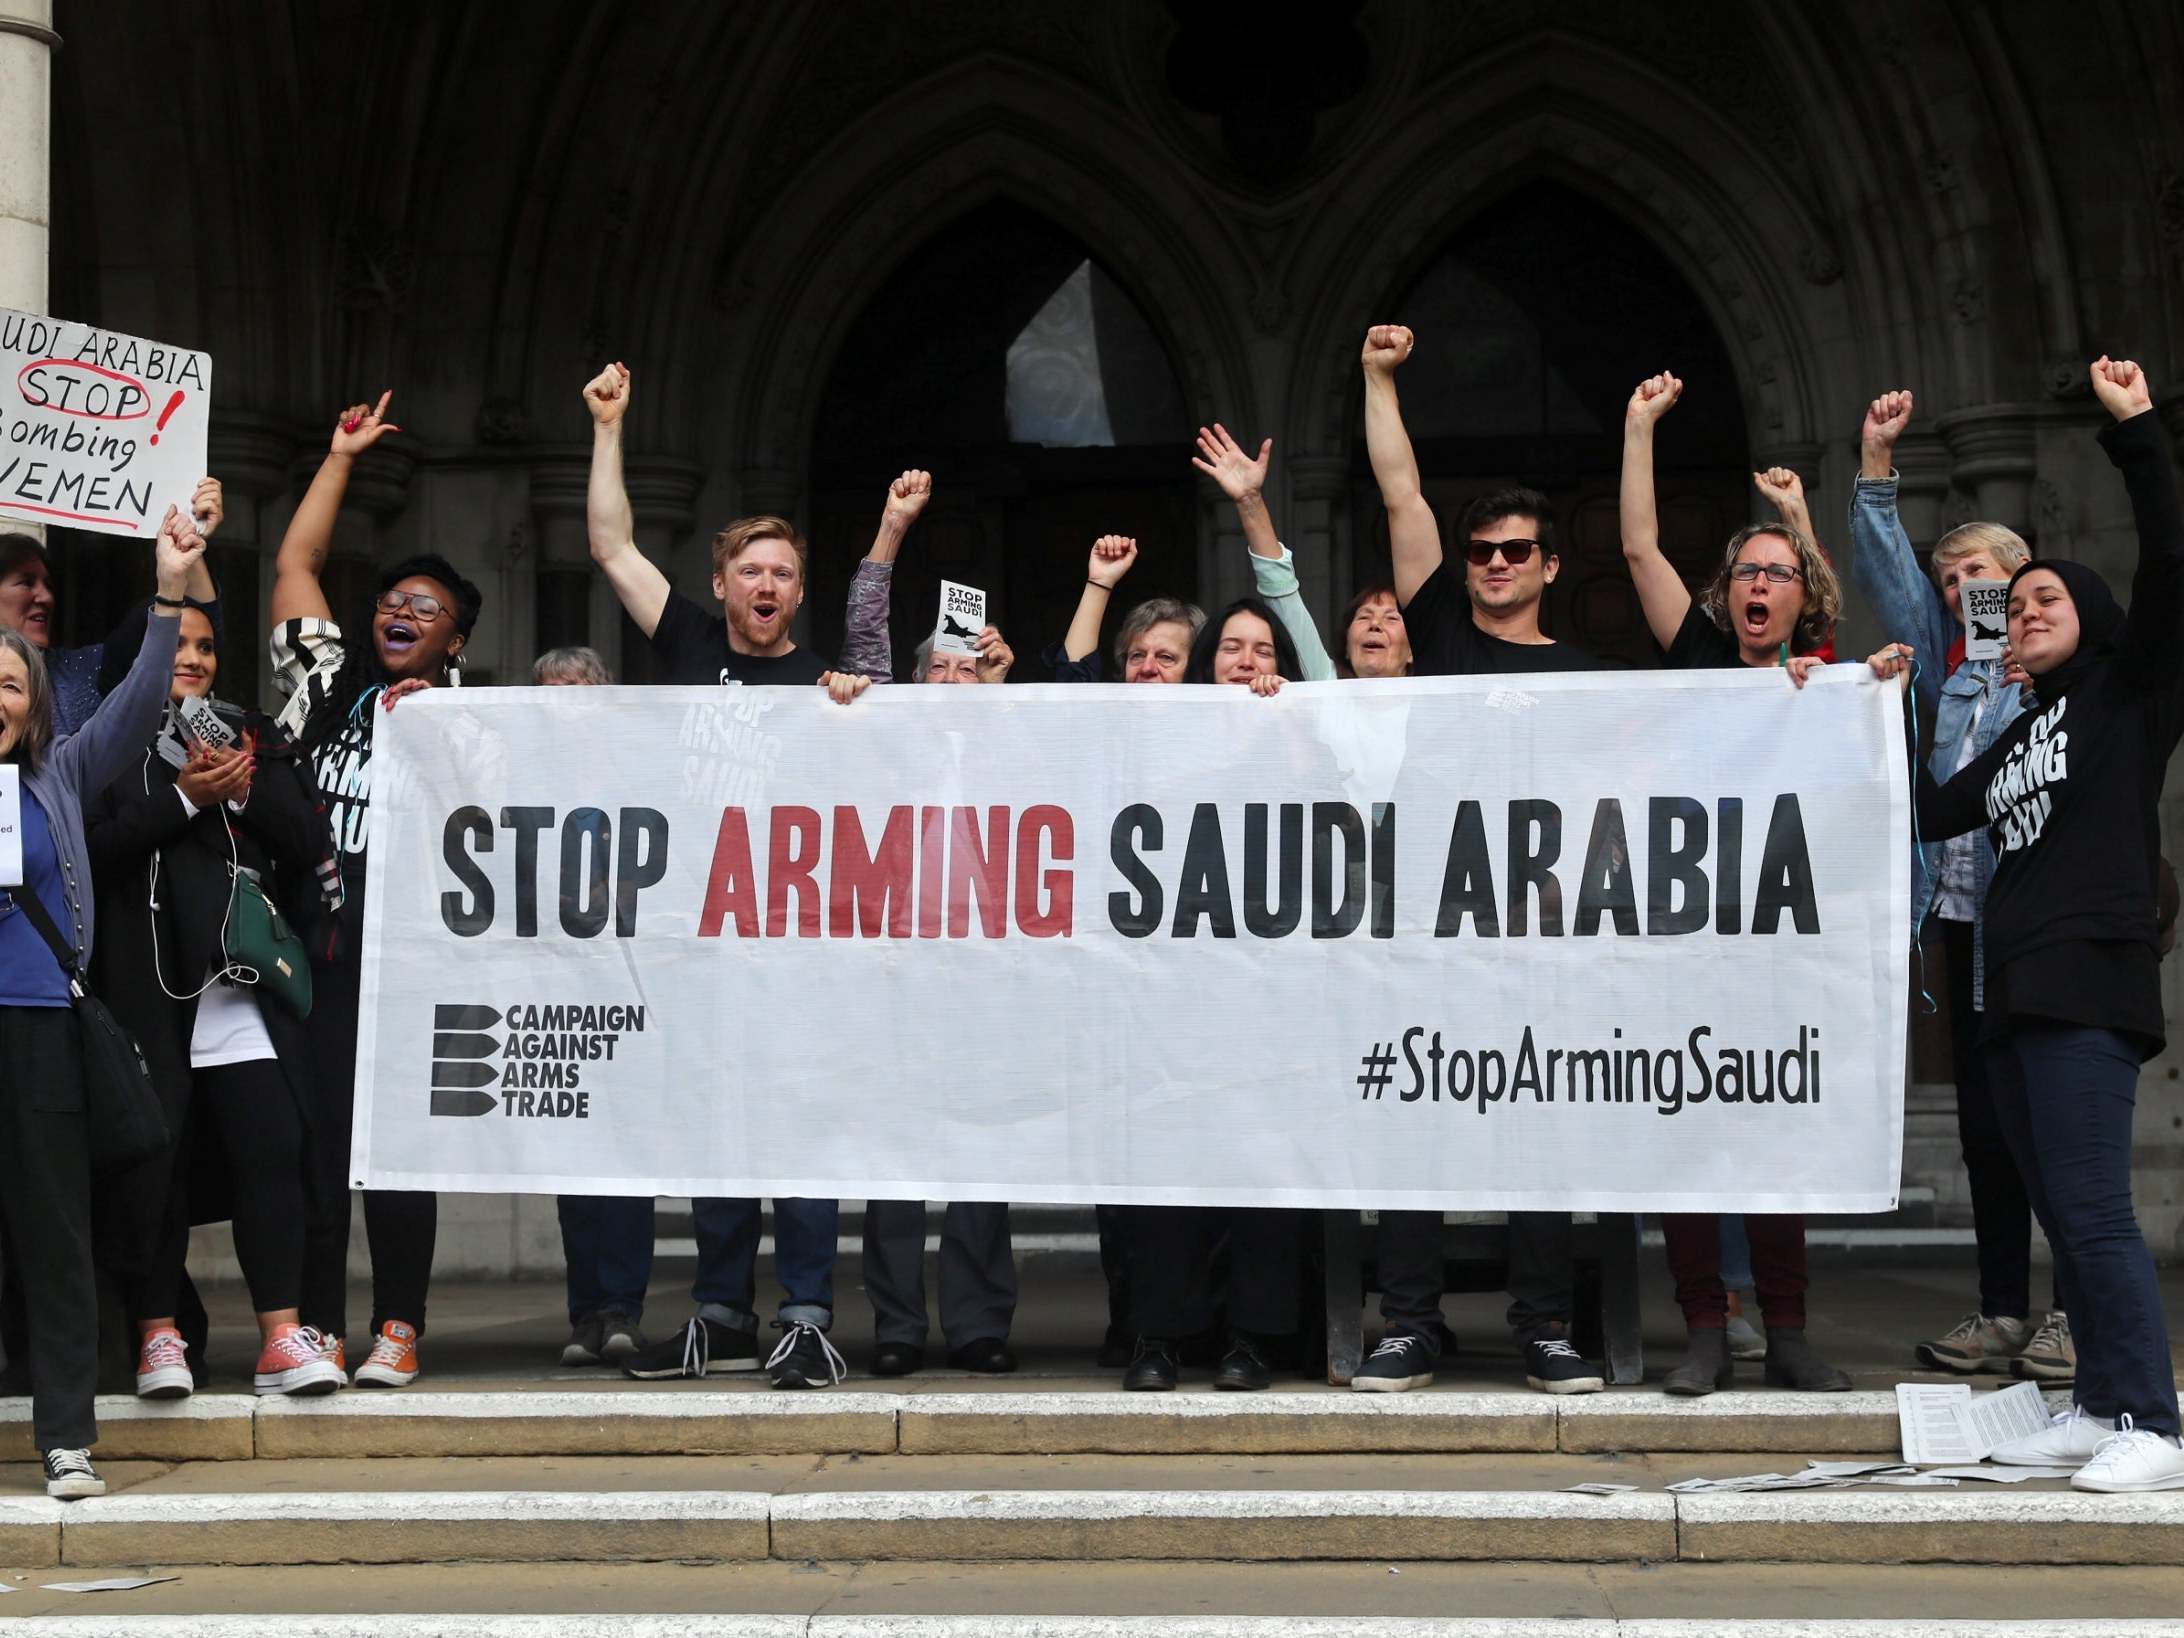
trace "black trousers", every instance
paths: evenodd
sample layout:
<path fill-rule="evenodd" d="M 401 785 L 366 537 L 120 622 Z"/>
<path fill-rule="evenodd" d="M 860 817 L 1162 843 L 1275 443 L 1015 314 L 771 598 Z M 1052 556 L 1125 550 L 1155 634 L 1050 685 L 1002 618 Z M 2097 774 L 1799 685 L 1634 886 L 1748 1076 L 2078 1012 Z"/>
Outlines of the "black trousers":
<path fill-rule="evenodd" d="M 2031 1237 L 2033 1215 L 2024 1181 L 2004 1137 L 1987 1057 L 1979 1042 L 1982 1014 L 1973 1007 L 1975 945 L 1973 924 L 1930 916 L 1928 926 L 1941 930 L 1946 954 L 1959 1136 L 1972 1201 L 1982 1315 L 2025 1319 L 2030 1309 Z M 2058 1280 L 2052 1307 L 2064 1310 Z"/>
<path fill-rule="evenodd" d="M 1225 1234 L 1228 1242 L 1227 1329 L 1262 1337 L 1286 1335 L 1298 1330 L 1302 1235 L 1300 1213 L 1289 1209 L 1134 1206 L 1117 1208 L 1127 1249 L 1129 1303 L 1134 1328 L 1139 1335 L 1168 1339 L 1193 1336 L 1210 1329 L 1216 1318 L 1210 1273 L 1214 1251 Z"/>
<path fill-rule="evenodd" d="M 73 1012 L 67 1008 L 0 1006 L 0 1224 L 10 1282 L 18 1283 L 26 1299 L 35 1445 L 40 1450 L 88 1448 L 97 1438 L 94 1408 L 98 1363 L 98 1310 L 91 1237 L 91 1182 L 80 1037 Z"/>
<path fill-rule="evenodd" d="M 1410 1336 L 1438 1357 L 1444 1340 L 1440 1304 L 1444 1292 L 1443 1217 L 1439 1211 L 1380 1211 L 1375 1246 L 1384 1334 Z M 1506 1320 L 1520 1340 L 1526 1341 L 1568 1327 L 1574 1302 L 1572 1264 L 1574 1233 L 1569 1212 L 1509 1212 L 1507 1250 L 1510 1303 Z"/>
<path fill-rule="evenodd" d="M 359 969 L 348 966 L 314 968 L 314 1004 L 310 1022 L 318 1113 L 313 1130 L 318 1202 L 306 1236 L 301 1297 L 301 1321 L 330 1337 L 347 1337 L 347 1259 L 351 1220 L 350 1145 L 355 1086 Z M 364 1206 L 373 1287 L 372 1335 L 391 1319 L 406 1322 L 422 1336 L 437 1230 L 437 1195 L 419 1191 L 366 1191 Z"/>
<path fill-rule="evenodd" d="M 281 1065 L 269 1059 L 194 1070 L 189 1124 L 209 1123 L 224 1153 L 233 1182 L 232 1223 L 237 1255 L 257 1313 L 298 1307 L 302 1288 L 306 1218 L 303 1173 L 303 1126 Z M 177 1314 L 191 1217 L 186 1165 L 177 1165 L 146 1273 L 134 1286 L 130 1299 L 133 1320 Z"/>

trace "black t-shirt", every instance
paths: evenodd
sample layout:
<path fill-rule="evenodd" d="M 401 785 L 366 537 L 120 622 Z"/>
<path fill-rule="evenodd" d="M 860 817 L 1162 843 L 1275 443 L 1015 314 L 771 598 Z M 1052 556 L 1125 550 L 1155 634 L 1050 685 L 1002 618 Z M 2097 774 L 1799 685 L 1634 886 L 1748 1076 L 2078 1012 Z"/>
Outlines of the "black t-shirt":
<path fill-rule="evenodd" d="M 693 600 L 671 589 L 650 642 L 665 666 L 665 683 L 692 685 L 815 685 L 829 668 L 813 651 L 798 647 L 781 656 L 765 657 L 737 653 L 730 648 L 723 619 L 718 609 L 709 613 Z"/>
<path fill-rule="evenodd" d="M 1693 597 L 1684 619 L 1666 653 L 1666 664 L 1669 669 L 1705 669 L 1734 668 L 1744 664 L 1737 639 L 1717 625 L 1707 614 L 1698 598 Z"/>
<path fill-rule="evenodd" d="M 1445 563 L 1426 579 L 1402 610 L 1413 653 L 1413 674 L 1422 676 L 1601 670 L 1600 661 L 1574 645 L 1557 642 L 1537 644 L 1513 643 L 1487 633 L 1477 625 L 1463 576 Z"/>

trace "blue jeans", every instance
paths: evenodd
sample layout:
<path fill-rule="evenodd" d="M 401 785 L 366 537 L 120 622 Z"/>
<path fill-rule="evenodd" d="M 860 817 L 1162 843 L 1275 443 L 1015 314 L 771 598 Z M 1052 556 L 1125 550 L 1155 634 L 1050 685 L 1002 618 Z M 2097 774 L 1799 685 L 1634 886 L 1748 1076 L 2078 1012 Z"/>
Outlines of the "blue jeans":
<path fill-rule="evenodd" d="M 694 1199 L 691 1207 L 699 1260 L 692 1294 L 708 1317 L 736 1329 L 756 1331 L 755 1268 L 762 1223 L 759 1199 Z M 804 1322 L 827 1330 L 833 1317 L 832 1280 L 837 1248 L 838 1201 L 776 1198 L 773 1203 L 776 1273 L 784 1294 L 777 1315 L 784 1324 Z"/>
<path fill-rule="evenodd" d="M 1742 1214 L 1724 1214 L 1720 1215 L 1720 1235 L 1721 1249 L 1720 1270 L 1722 1282 L 1726 1289 L 1741 1292 L 1754 1290 L 1751 1247 Z"/>
<path fill-rule="evenodd" d="M 2087 1414 L 2109 1420 L 2128 1412 L 2140 1428 L 2175 1437 L 2179 1430 L 2178 1402 L 2155 1267 L 2134 1214 L 2131 1191 L 2132 1126 L 2140 1056 L 2127 1037 L 2107 1030 L 2025 1021 L 1985 1047 L 1994 1111 L 2054 1256 L 2056 1276 L 2078 1353 L 2074 1400 Z"/>
<path fill-rule="evenodd" d="M 654 1201 L 648 1197 L 600 1196 L 560 1196 L 557 1207 L 566 1266 L 569 1315 L 572 1326 L 593 1315 L 612 1310 L 637 1320 L 642 1314 L 654 1257 Z"/>

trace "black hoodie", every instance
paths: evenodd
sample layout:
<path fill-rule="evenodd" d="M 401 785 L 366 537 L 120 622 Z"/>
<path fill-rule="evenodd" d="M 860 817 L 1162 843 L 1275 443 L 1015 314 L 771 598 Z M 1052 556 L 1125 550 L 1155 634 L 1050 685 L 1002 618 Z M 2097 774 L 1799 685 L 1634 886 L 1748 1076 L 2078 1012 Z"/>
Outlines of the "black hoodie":
<path fill-rule="evenodd" d="M 1924 840 L 1937 840 L 1991 824 L 1999 858 L 1985 908 L 1985 1006 L 1988 1034 L 2005 1032 L 2013 1019 L 2035 1018 L 2120 1031 L 2136 1038 L 2145 1057 L 2160 1051 L 2164 1040 L 2155 916 L 2160 858 L 2157 807 L 2166 768 L 2184 722 L 2184 523 L 2161 422 L 2150 411 L 2104 428 L 2099 440 L 2126 480 L 2140 544 L 2129 612 L 2120 608 L 2100 576 L 2082 563 L 2043 559 L 2017 571 L 2049 570 L 2061 578 L 2077 609 L 2081 638 L 2072 659 L 2035 681 L 2037 701 L 1987 750 L 1939 787 L 1922 764 L 1918 770 L 1918 818 Z"/>

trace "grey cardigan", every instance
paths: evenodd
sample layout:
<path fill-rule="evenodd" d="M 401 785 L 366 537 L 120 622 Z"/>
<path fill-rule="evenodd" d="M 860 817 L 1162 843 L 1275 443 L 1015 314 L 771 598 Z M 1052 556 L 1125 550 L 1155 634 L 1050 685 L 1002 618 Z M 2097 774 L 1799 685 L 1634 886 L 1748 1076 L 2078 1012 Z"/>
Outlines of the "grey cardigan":
<path fill-rule="evenodd" d="M 85 797 L 102 791 L 137 763 L 156 732 L 169 695 L 179 635 L 179 612 L 154 605 L 137 658 L 121 684 L 101 702 L 80 730 L 57 740 L 37 771 L 24 771 L 23 788 L 44 809 L 59 862 L 70 921 L 63 929 L 77 949 L 81 970 L 88 972 L 94 921 L 90 872 L 83 816 Z"/>

